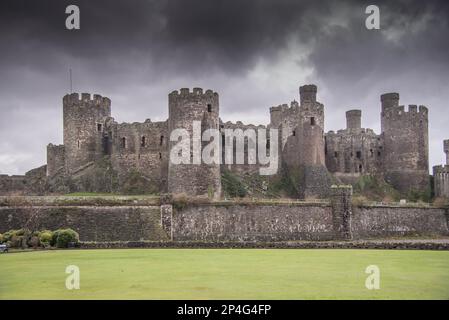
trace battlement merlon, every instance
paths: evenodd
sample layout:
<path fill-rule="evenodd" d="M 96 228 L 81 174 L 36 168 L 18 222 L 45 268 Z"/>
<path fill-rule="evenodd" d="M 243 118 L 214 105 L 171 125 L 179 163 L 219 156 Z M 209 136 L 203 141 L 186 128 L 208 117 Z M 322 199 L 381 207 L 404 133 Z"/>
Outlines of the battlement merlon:
<path fill-rule="evenodd" d="M 90 93 L 82 93 L 80 98 L 79 93 L 73 93 L 71 94 L 66 94 L 63 98 L 63 105 L 70 106 L 78 106 L 85 105 L 96 106 L 100 106 L 106 108 L 110 108 L 111 104 L 111 100 L 98 94 L 94 94 L 92 98 Z"/>

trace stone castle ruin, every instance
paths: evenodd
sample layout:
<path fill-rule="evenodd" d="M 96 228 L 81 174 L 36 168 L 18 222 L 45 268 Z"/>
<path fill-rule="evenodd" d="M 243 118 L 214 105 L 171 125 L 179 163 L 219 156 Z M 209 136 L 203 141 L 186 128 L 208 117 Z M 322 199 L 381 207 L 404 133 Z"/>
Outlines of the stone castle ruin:
<path fill-rule="evenodd" d="M 227 171 L 238 177 L 255 174 L 261 165 L 246 162 L 242 164 L 187 164 L 174 165 L 169 160 L 170 151 L 175 143 L 170 141 L 170 133 L 177 128 L 183 128 L 193 134 L 192 121 L 201 122 L 201 130 L 218 129 L 222 135 L 221 147 L 224 151 L 226 129 L 279 129 L 279 166 L 277 175 L 295 176 L 298 198 L 319 197 L 328 197 L 331 185 L 337 183 L 352 183 L 364 175 L 378 175 L 403 195 L 411 190 L 425 192 L 430 189 L 428 150 L 428 109 L 423 106 L 410 105 L 407 110 L 399 104 L 399 93 L 389 93 L 381 95 L 381 133 L 377 134 L 371 129 L 361 127 L 361 110 L 351 110 L 346 113 L 347 122 L 346 129 L 324 133 L 324 105 L 317 101 L 317 86 L 305 85 L 299 88 L 300 100 L 270 108 L 270 123 L 265 126 L 246 125 L 242 123 L 223 122 L 219 116 L 219 95 L 215 92 L 198 88 L 173 91 L 168 96 L 169 115 L 167 121 L 153 122 L 149 119 L 141 123 L 119 123 L 111 115 L 111 99 L 97 95 L 72 93 L 63 97 L 63 145 L 47 145 L 47 165 L 32 170 L 23 176 L 0 176 L 0 194 L 16 193 L 37 194 L 79 192 L 168 193 L 193 195 L 205 195 L 216 198 L 223 197 L 222 174 Z M 434 167 L 435 179 L 438 194 L 449 194 L 449 161 L 445 167 Z M 449 152 L 449 140 L 445 140 L 445 153 Z M 250 141 L 245 139 L 245 156 Z M 269 153 L 270 143 L 267 139 L 267 148 Z"/>
<path fill-rule="evenodd" d="M 446 165 L 433 166 L 433 171 L 435 191 L 435 196 L 440 197 L 449 198 L 449 140 L 444 140 L 443 147 L 446 157 Z"/>

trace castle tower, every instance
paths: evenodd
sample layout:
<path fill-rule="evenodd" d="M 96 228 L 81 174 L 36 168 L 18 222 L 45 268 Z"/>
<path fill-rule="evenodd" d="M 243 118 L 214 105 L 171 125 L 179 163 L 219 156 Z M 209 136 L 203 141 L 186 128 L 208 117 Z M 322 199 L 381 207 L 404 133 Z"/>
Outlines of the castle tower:
<path fill-rule="evenodd" d="M 317 88 L 316 85 L 304 85 L 299 88 L 300 98 L 300 105 L 295 109 L 291 108 L 291 112 L 287 116 L 295 122 L 285 119 L 281 125 L 281 130 L 285 124 L 289 124 L 293 131 L 283 146 L 282 155 L 282 161 L 286 168 L 289 176 L 296 176 L 300 198 L 315 197 L 324 197 L 329 195 L 330 187 L 329 174 L 325 166 L 324 116 L 324 105 L 316 101 Z"/>
<path fill-rule="evenodd" d="M 80 98 L 78 93 L 72 93 L 63 97 L 63 134 L 65 154 L 65 169 L 68 174 L 72 174 L 93 162 L 101 158 L 103 154 L 103 138 L 104 122 L 106 118 L 111 116 L 111 102 L 108 98 L 98 95 L 94 95 L 92 99 L 89 93 L 82 93 Z"/>
<path fill-rule="evenodd" d="M 304 85 L 299 88 L 301 105 L 300 103 L 300 129 L 298 137 L 300 139 L 299 148 L 300 152 L 299 156 L 301 165 L 325 166 L 324 143 L 324 106 L 320 103 L 316 101 L 316 97 L 317 89 L 316 85 Z"/>
<path fill-rule="evenodd" d="M 443 144 L 444 146 L 444 152 L 446 156 L 446 165 L 449 165 L 449 138 L 448 140 L 444 140 Z"/>
<path fill-rule="evenodd" d="M 382 134 L 384 142 L 384 157 L 383 170 L 385 174 L 386 181 L 393 185 L 399 191 L 404 194 L 410 191 L 429 192 L 428 135 L 428 109 L 424 106 L 409 105 L 407 112 L 403 106 L 399 106 L 399 93 L 388 93 L 381 96 L 382 111 L 381 116 L 381 122 Z"/>
<path fill-rule="evenodd" d="M 214 129 L 219 130 L 219 94 L 208 89 L 204 94 L 202 89 L 195 87 L 191 93 L 188 88 L 184 88 L 179 91 L 174 91 L 169 94 L 169 113 L 168 126 L 170 136 L 174 129 L 186 129 L 190 136 L 191 140 L 194 135 L 194 121 L 201 122 L 201 134 L 208 129 Z M 216 198 L 221 197 L 221 182 L 220 163 L 206 164 L 201 160 L 201 164 L 195 164 L 192 153 L 193 147 L 192 140 L 190 143 L 191 157 L 190 164 L 175 164 L 169 159 L 168 172 L 168 191 L 171 193 L 186 193 L 190 195 L 212 195 Z M 178 143 L 169 141 L 169 155 L 174 145 Z M 203 146 L 209 144 L 209 141 L 201 145 Z"/>
<path fill-rule="evenodd" d="M 361 129 L 361 116 L 362 114 L 361 110 L 350 110 L 346 112 L 346 116 L 347 130 L 357 130 Z"/>

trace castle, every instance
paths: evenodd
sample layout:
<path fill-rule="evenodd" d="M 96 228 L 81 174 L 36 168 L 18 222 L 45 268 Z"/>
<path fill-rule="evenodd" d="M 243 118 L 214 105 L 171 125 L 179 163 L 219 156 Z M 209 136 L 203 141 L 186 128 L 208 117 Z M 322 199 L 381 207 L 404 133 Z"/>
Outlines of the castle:
<path fill-rule="evenodd" d="M 327 197 L 331 184 L 338 182 L 351 183 L 363 175 L 380 175 L 403 195 L 410 191 L 427 192 L 430 188 L 428 152 L 428 109 L 424 106 L 409 105 L 408 110 L 399 105 L 399 93 L 386 93 L 381 96 L 381 133 L 377 134 L 371 129 L 361 127 L 361 110 L 351 110 L 346 113 L 347 124 L 345 129 L 324 133 L 324 107 L 317 99 L 317 88 L 314 84 L 299 87 L 299 101 L 270 108 L 270 123 L 265 126 L 246 125 L 242 123 L 223 122 L 219 117 L 219 95 L 215 92 L 198 88 L 173 91 L 168 96 L 169 117 L 166 121 L 152 122 L 149 118 L 142 123 L 118 123 L 111 115 L 111 99 L 97 95 L 71 93 L 63 97 L 63 145 L 49 144 L 47 148 L 47 165 L 30 171 L 24 176 L 0 176 L 0 193 L 17 190 L 32 193 L 62 193 L 78 191 L 126 192 L 138 187 L 149 193 L 185 193 L 189 195 L 208 195 L 218 199 L 223 195 L 221 177 L 223 171 L 228 170 L 237 176 L 252 175 L 262 165 L 246 163 L 241 164 L 223 164 L 173 165 L 169 159 L 170 151 L 174 144 L 170 139 L 170 133 L 177 128 L 183 128 L 193 135 L 192 121 L 201 122 L 201 130 L 216 129 L 222 134 L 221 145 L 224 151 L 225 129 L 279 129 L 279 163 L 278 174 L 297 175 L 298 198 L 317 197 Z M 437 184 L 443 186 L 447 196 L 449 163 L 446 167 L 434 167 Z M 445 141 L 445 153 L 449 151 L 449 141 Z M 245 140 L 245 155 L 250 140 Z M 270 152 L 270 140 L 266 146 Z"/>

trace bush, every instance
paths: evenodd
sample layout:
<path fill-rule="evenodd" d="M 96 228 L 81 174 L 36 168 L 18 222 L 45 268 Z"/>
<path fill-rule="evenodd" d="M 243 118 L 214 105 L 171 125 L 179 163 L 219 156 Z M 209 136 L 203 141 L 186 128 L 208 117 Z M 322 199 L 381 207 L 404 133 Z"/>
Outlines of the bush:
<path fill-rule="evenodd" d="M 0 244 L 4 242 L 4 238 L 3 234 L 0 233 Z"/>
<path fill-rule="evenodd" d="M 3 240 L 1 241 L 8 243 L 9 246 L 14 248 L 18 248 L 22 247 L 25 248 L 27 247 L 27 243 L 30 237 L 31 237 L 31 233 L 29 230 L 25 229 L 20 229 L 18 230 L 12 230 L 8 231 L 3 234 Z"/>
<path fill-rule="evenodd" d="M 48 230 L 44 230 L 40 232 L 39 231 L 38 237 L 41 244 L 42 245 L 45 247 L 47 247 L 51 245 L 53 236 L 53 232 L 52 232 Z"/>
<path fill-rule="evenodd" d="M 78 233 L 71 229 L 59 229 L 54 232 L 52 238 L 52 244 L 59 248 L 67 248 L 71 242 L 75 244 L 79 242 L 79 237 Z"/>

